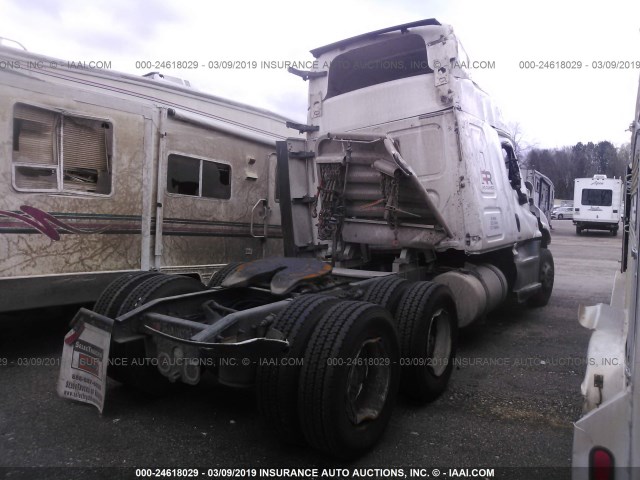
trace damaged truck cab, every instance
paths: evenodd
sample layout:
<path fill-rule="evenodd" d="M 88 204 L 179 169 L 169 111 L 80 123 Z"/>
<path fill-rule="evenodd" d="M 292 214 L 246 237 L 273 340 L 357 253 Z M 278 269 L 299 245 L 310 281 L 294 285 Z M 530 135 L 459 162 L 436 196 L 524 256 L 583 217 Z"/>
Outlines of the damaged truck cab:
<path fill-rule="evenodd" d="M 207 370 L 223 385 L 256 388 L 259 409 L 273 431 L 284 441 L 307 444 L 336 456 L 350 459 L 372 448 L 386 429 L 398 390 L 418 403 L 431 402 L 445 390 L 453 368 L 458 329 L 479 320 L 510 296 L 536 307 L 547 304 L 553 287 L 553 259 L 547 247 L 550 237 L 530 208 L 511 138 L 496 106 L 462 68 L 464 53 L 451 28 L 431 19 L 379 30 L 313 50 L 317 67 L 311 71 L 292 71 L 309 82 L 309 108 L 307 124 L 289 124 L 307 137 L 277 142 L 278 198 L 281 211 L 285 256 L 226 266 L 213 276 L 207 287 L 192 279 L 155 273 L 128 275 L 109 285 L 91 311 L 83 309 L 77 314 L 67 347 L 72 348 L 84 324 L 103 325 L 112 358 L 153 358 L 155 363 L 125 367 L 111 363 L 107 373 L 116 380 L 140 388 L 162 391 L 178 381 L 195 385 Z"/>
<path fill-rule="evenodd" d="M 432 19 L 366 34 L 313 50 L 318 69 L 313 71 L 292 71 L 309 81 L 308 125 L 298 127 L 307 134 L 307 141 L 291 140 L 286 147 L 290 158 L 280 161 L 281 174 L 288 164 L 291 187 L 290 195 L 291 211 L 282 222 L 289 222 L 288 254 L 294 255 L 311 250 L 339 266 L 389 270 L 389 255 L 395 255 L 392 271 L 410 276 L 416 266 L 432 271 L 487 263 L 499 268 L 499 272 L 492 270 L 482 282 L 504 285 L 499 292 L 489 288 L 491 296 L 502 297 L 512 291 L 522 301 L 532 296 L 540 298 L 539 257 L 550 241 L 549 231 L 532 215 L 507 127 L 492 99 L 473 82 L 463 67 L 469 61 L 451 28 Z M 469 288 L 462 276 L 446 276 L 441 279 L 455 289 Z"/>

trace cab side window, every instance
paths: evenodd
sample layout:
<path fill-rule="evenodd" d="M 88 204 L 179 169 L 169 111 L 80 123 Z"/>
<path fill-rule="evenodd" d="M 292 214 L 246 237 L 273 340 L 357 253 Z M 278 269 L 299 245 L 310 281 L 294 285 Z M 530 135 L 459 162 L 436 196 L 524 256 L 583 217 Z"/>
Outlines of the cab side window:
<path fill-rule="evenodd" d="M 503 159 L 504 159 L 510 185 L 517 192 L 520 205 L 527 203 L 527 196 L 521 191 L 522 181 L 521 175 L 516 155 L 511 144 L 508 142 L 502 142 L 502 147 Z"/>

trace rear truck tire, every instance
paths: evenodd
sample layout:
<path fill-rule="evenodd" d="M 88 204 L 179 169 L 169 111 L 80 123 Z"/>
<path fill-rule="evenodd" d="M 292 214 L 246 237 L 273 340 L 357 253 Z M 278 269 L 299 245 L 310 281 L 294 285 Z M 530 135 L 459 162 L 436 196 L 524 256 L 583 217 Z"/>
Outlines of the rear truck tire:
<path fill-rule="evenodd" d="M 243 262 L 231 262 L 224 266 L 212 275 L 207 285 L 210 288 L 217 287 L 221 286 L 224 280 L 232 273 L 236 270 L 236 268 Z"/>
<path fill-rule="evenodd" d="M 552 293 L 554 282 L 554 273 L 555 275 L 553 257 L 550 250 L 541 247 L 540 252 L 540 257 L 539 278 L 543 288 L 527 299 L 527 306 L 535 308 L 542 307 L 547 305 Z"/>
<path fill-rule="evenodd" d="M 364 294 L 362 300 L 368 302 L 380 305 L 387 310 L 393 315 L 402 296 L 410 284 L 408 281 L 395 275 L 389 275 L 376 280 L 369 287 Z"/>
<path fill-rule="evenodd" d="M 163 274 L 158 276 L 154 276 L 145 280 L 132 289 L 120 306 L 118 312 L 118 316 L 125 314 L 152 300 L 205 290 L 204 286 L 200 281 L 193 278 L 179 275 L 173 275 Z"/>
<path fill-rule="evenodd" d="M 450 289 L 442 284 L 424 281 L 415 283 L 408 288 L 400 301 L 396 315 L 402 362 L 400 390 L 405 396 L 418 403 L 426 403 L 434 400 L 443 393 L 446 388 L 452 372 L 457 345 L 458 323 L 455 302 Z"/>
<path fill-rule="evenodd" d="M 94 305 L 93 311 L 110 318 L 115 318 L 122 303 L 133 289 L 138 285 L 149 278 L 161 275 L 161 273 L 144 271 L 125 274 L 119 277 L 109 284 L 101 294 Z"/>
<path fill-rule="evenodd" d="M 611 233 L 612 233 L 612 236 L 617 236 L 618 234 L 618 228 L 614 228 Z"/>
<path fill-rule="evenodd" d="M 581 235 L 582 231 L 582 228 L 578 226 L 576 226 L 576 233 L 577 235 Z"/>
<path fill-rule="evenodd" d="M 256 383 L 258 407 L 269 428 L 274 431 L 281 441 L 290 444 L 304 444 L 305 440 L 300 424 L 298 406 L 298 391 L 301 366 L 309 339 L 320 317 L 332 306 L 339 302 L 337 298 L 320 294 L 301 295 L 291 302 L 277 317 L 272 327 L 284 334 L 290 345 L 286 354 L 277 360 L 277 364 L 267 362 L 258 364 Z M 288 364 L 284 362 L 285 358 L 293 363 Z"/>
<path fill-rule="evenodd" d="M 311 337 L 305 352 L 304 363 L 301 371 L 298 402 L 301 426 L 306 440 L 312 446 L 341 459 L 352 459 L 367 451 L 380 439 L 390 420 L 399 384 L 399 349 L 396 332 L 391 315 L 382 307 L 365 302 L 343 301 L 332 307 L 322 316 Z"/>
<path fill-rule="evenodd" d="M 145 360 L 151 357 L 155 358 L 155 352 L 151 351 L 152 343 L 147 340 L 139 339 L 126 347 L 112 341 L 111 345 L 110 358 L 127 358 L 126 364 L 114 369 L 111 365 L 106 373 L 113 379 L 150 395 L 161 395 L 167 393 L 175 385 L 159 372 L 157 366 Z M 204 285 L 196 279 L 184 276 L 160 274 L 147 278 L 132 289 L 120 306 L 116 316 L 120 316 L 152 300 L 205 290 Z M 132 364 L 133 358 L 138 359 L 137 364 Z"/>
<path fill-rule="evenodd" d="M 116 318 L 119 308 L 126 297 L 141 283 L 150 278 L 162 275 L 160 272 L 150 272 L 145 271 L 125 274 L 119 277 L 109 284 L 102 293 L 94 305 L 93 311 L 99 314 L 112 318 Z M 128 367 L 110 362 L 107 373 L 109 377 L 121 383 L 126 383 L 127 379 L 127 371 Z M 116 343 L 110 348 L 110 358 L 117 358 L 123 357 L 123 353 Z"/>

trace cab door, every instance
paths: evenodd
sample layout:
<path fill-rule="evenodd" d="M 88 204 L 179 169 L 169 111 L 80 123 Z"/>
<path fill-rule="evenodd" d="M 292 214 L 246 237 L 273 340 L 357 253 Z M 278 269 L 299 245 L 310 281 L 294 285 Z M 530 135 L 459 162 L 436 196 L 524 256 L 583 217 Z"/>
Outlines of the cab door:
<path fill-rule="evenodd" d="M 272 232 L 268 227 L 269 218 L 268 183 L 268 155 L 273 152 L 273 145 L 268 145 L 222 131 L 204 124 L 197 124 L 163 112 L 158 178 L 158 207 L 156 237 L 156 258 L 161 257 L 157 266 L 173 267 L 216 264 L 259 259 L 266 255 Z"/>

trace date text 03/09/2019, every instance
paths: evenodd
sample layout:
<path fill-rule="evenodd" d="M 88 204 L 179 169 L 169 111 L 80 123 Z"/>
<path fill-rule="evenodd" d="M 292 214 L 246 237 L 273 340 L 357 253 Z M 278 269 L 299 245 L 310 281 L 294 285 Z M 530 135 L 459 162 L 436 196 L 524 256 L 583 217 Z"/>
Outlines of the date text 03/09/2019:
<path fill-rule="evenodd" d="M 429 468 L 325 468 L 223 468 L 208 468 L 204 469 L 190 468 L 173 469 L 169 468 L 137 468 L 134 475 L 138 478 L 179 477 L 196 478 L 290 478 L 304 479 L 317 478 L 338 478 L 342 479 L 363 478 L 375 479 L 380 478 L 468 478 L 494 478 L 495 470 L 491 468 L 451 468 L 447 469 Z"/>
<path fill-rule="evenodd" d="M 586 70 L 590 69 L 599 70 L 617 70 L 640 69 L 640 60 L 594 60 L 590 62 L 586 62 L 581 60 L 522 60 L 517 63 L 519 68 L 525 70 Z"/>

